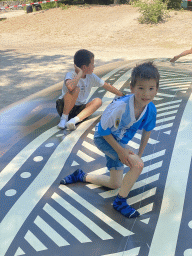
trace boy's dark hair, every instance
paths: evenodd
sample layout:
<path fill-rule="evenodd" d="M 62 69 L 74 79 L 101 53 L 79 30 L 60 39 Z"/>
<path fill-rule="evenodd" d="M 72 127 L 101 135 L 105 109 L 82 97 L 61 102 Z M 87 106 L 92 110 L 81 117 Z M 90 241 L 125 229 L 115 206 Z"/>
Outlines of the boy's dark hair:
<path fill-rule="evenodd" d="M 94 58 L 94 54 L 91 52 L 87 50 L 83 49 L 82 49 L 80 50 L 79 50 L 75 53 L 74 58 L 74 63 L 77 67 L 81 68 L 82 65 L 86 65 L 87 66 L 91 63 L 91 59 Z"/>
<path fill-rule="evenodd" d="M 130 84 L 132 88 L 133 87 L 136 85 L 137 80 L 138 80 L 145 79 L 143 80 L 155 79 L 157 83 L 156 85 L 158 90 L 159 86 L 160 75 L 158 70 L 153 64 L 153 62 L 148 62 L 138 65 L 132 70 L 131 80 Z"/>

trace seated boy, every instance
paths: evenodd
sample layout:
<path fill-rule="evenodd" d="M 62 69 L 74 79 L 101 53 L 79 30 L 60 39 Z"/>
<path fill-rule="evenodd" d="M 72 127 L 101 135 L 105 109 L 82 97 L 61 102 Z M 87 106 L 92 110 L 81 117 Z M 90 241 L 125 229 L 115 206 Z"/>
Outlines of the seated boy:
<path fill-rule="evenodd" d="M 79 181 L 84 182 L 88 182 L 114 189 L 119 188 L 118 194 L 113 203 L 113 208 L 125 216 L 129 218 L 139 217 L 140 213 L 127 204 L 126 198 L 128 197 L 129 193 L 142 171 L 144 166 L 143 162 L 141 158 L 151 133 L 156 124 L 156 109 L 152 101 L 157 93 L 159 85 L 159 73 L 156 67 L 150 62 L 136 66 L 134 69 L 133 68 L 130 86 L 132 94 L 116 99 L 105 109 L 100 121 L 96 126 L 94 138 L 94 142 L 98 149 L 104 152 L 107 161 L 106 165 L 110 172 L 110 176 L 104 175 L 98 175 L 86 174 L 80 169 L 76 170 L 73 174 L 69 175 L 60 181 L 61 184 L 67 184 Z M 127 144 L 134 136 L 138 129 L 143 130 L 138 154 L 134 154 L 129 148 Z M 130 169 L 123 178 L 124 164 L 130 167 Z"/>
<path fill-rule="evenodd" d="M 87 99 L 91 90 L 92 86 L 102 87 L 107 90 L 119 96 L 123 96 L 124 94 L 109 84 L 105 82 L 93 73 L 94 67 L 94 54 L 87 50 L 83 49 L 75 52 L 74 60 L 75 72 L 68 72 L 65 77 L 61 96 L 59 100 L 57 100 L 56 105 L 57 110 L 61 117 L 60 122 L 57 127 L 63 130 L 66 126 L 70 130 L 75 130 L 76 127 L 75 124 L 82 121 L 96 111 L 102 104 L 102 99 L 98 98 L 93 99 L 91 102 L 87 103 Z M 62 104 L 62 98 L 65 101 Z"/>

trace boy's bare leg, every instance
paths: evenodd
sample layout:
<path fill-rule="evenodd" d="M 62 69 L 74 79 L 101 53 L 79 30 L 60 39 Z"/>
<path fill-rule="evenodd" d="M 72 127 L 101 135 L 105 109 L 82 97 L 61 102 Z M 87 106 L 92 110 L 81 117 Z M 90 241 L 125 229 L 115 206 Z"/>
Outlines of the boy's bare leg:
<path fill-rule="evenodd" d="M 132 165 L 130 169 L 123 179 L 123 182 L 118 194 L 113 203 L 113 208 L 119 212 L 126 217 L 131 218 L 139 217 L 140 215 L 140 213 L 128 204 L 126 199 L 130 191 L 140 174 L 143 168 L 143 163 L 141 159 L 136 155 L 130 155 L 130 156 L 132 159 Z"/>
<path fill-rule="evenodd" d="M 96 185 L 104 186 L 109 188 L 116 189 L 120 187 L 122 183 L 123 177 L 123 170 L 111 170 L 110 172 L 110 176 L 104 175 L 97 175 L 87 174 L 85 180 L 87 182 L 92 183 Z"/>
<path fill-rule="evenodd" d="M 101 99 L 97 98 L 95 99 L 90 102 L 86 104 L 86 106 L 78 115 L 67 122 L 66 127 L 70 130 L 75 130 L 76 128 L 75 124 L 83 120 L 87 117 L 94 113 L 102 104 L 102 103 Z"/>
<path fill-rule="evenodd" d="M 63 114 L 68 115 L 71 110 L 74 106 L 79 94 L 80 89 L 77 87 L 71 92 L 68 91 L 65 95 L 64 98 L 64 103 Z"/>
<path fill-rule="evenodd" d="M 127 197 L 132 188 L 142 171 L 144 166 L 143 161 L 136 155 L 131 155 L 129 156 L 133 159 L 134 163 L 132 167 L 130 169 L 126 174 L 123 179 L 122 185 L 120 189 L 119 190 L 119 195 L 122 197 Z"/>
<path fill-rule="evenodd" d="M 60 121 L 58 125 L 58 128 L 63 129 L 64 129 L 68 120 L 68 115 L 71 110 L 74 106 L 79 94 L 80 89 L 77 87 L 71 92 L 68 91 L 65 95 L 64 98 L 64 104 L 63 113 L 61 117 Z"/>
<path fill-rule="evenodd" d="M 102 100 L 99 98 L 95 98 L 97 99 L 94 99 L 90 102 L 86 104 L 86 108 L 84 109 L 77 115 L 81 121 L 83 120 L 92 114 L 100 107 L 101 107 L 102 103 Z"/>
<path fill-rule="evenodd" d="M 143 161 L 136 155 L 131 155 L 132 159 L 133 159 L 134 163 L 133 167 L 129 170 L 123 178 L 123 170 L 111 170 L 110 173 L 110 177 L 105 175 L 97 175 L 87 174 L 85 181 L 88 182 L 98 185 L 104 186 L 107 187 L 114 189 L 120 188 L 119 191 L 119 195 L 122 197 L 127 197 L 131 189 L 135 183 L 141 173 L 143 169 Z"/>

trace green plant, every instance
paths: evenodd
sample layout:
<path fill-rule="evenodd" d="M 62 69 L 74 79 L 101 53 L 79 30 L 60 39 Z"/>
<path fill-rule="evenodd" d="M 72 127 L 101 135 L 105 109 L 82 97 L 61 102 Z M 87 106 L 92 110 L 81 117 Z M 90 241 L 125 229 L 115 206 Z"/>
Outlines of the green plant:
<path fill-rule="evenodd" d="M 142 14 L 138 21 L 141 23 L 146 23 L 155 24 L 160 22 L 163 21 L 167 14 L 168 13 L 167 8 L 167 3 L 162 1 L 163 0 L 152 0 L 150 1 L 138 1 L 134 2 L 134 6 L 140 7 L 139 8 L 139 10 L 141 13 Z"/>
<path fill-rule="evenodd" d="M 56 8 L 56 2 L 46 2 L 48 3 L 43 3 L 41 4 L 42 10 L 54 8 Z"/>

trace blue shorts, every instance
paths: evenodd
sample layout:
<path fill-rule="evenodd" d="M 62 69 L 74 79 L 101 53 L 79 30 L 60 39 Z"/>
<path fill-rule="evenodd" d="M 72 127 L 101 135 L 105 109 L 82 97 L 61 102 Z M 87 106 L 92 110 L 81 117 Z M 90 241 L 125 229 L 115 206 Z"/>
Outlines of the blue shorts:
<path fill-rule="evenodd" d="M 94 137 L 94 142 L 98 149 L 104 153 L 107 161 L 106 167 L 107 165 L 108 170 L 124 170 L 124 164 L 120 161 L 117 153 L 106 140 L 102 137 Z M 118 142 L 123 148 L 127 148 L 129 147 L 125 144 L 121 144 L 123 143 Z"/>

